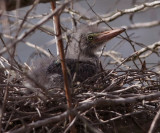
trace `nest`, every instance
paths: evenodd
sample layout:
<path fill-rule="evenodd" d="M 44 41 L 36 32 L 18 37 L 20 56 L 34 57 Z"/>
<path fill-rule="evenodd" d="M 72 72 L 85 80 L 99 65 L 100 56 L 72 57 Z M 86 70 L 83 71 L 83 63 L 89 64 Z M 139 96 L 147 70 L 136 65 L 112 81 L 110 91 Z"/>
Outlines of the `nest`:
<path fill-rule="evenodd" d="M 16 70 L 15 69 L 9 72 L 3 68 L 0 72 L 1 91 L 0 96 L 2 102 L 1 111 L 2 116 L 1 119 L 1 123 L 3 131 L 6 132 L 6 131 L 15 133 L 22 132 L 52 132 L 54 133 L 69 132 L 70 128 L 74 125 L 78 133 L 90 132 L 91 133 L 114 132 L 130 132 L 130 129 L 133 129 L 132 132 L 147 132 L 158 110 L 159 106 L 159 100 L 160 94 L 159 90 L 160 86 L 160 75 L 152 71 L 144 70 L 135 70 L 131 69 L 127 70 L 115 70 L 105 71 L 98 74 L 88 79 L 81 83 L 76 84 L 71 88 L 72 92 L 71 96 L 73 105 L 74 106 L 72 110 L 67 110 L 67 104 L 64 90 L 59 88 L 55 88 L 44 92 L 44 90 L 40 88 L 35 88 L 36 91 L 32 92 L 28 91 L 29 89 L 23 86 L 24 75 Z M 69 115 L 75 116 L 72 121 L 73 122 L 69 122 Z"/>

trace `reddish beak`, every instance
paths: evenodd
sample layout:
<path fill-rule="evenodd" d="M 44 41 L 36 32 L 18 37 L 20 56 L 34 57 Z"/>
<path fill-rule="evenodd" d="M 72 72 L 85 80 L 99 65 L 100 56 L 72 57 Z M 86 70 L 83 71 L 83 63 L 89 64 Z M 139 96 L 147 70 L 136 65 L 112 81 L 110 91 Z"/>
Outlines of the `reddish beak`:
<path fill-rule="evenodd" d="M 99 42 L 103 42 L 108 41 L 114 37 L 120 34 L 126 30 L 123 28 L 121 29 L 115 29 L 107 31 L 102 32 L 97 35 L 97 41 Z"/>

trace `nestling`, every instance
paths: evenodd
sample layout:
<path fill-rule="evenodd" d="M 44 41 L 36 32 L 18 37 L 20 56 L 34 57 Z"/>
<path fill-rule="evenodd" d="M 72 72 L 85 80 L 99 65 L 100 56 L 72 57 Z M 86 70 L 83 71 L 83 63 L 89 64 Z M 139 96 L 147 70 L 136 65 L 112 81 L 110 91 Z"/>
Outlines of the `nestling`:
<path fill-rule="evenodd" d="M 68 46 L 66 53 L 66 62 L 68 77 L 68 81 L 71 86 L 72 81 L 77 81 L 82 82 L 88 78 L 93 76 L 98 73 L 100 68 L 98 67 L 96 63 L 98 59 L 96 55 L 96 53 L 99 49 L 100 48 L 105 45 L 106 42 L 125 31 L 125 29 L 103 30 L 103 31 L 98 29 L 98 27 L 94 25 L 95 26 L 88 26 L 82 27 L 76 30 L 72 35 L 70 44 Z M 58 87 L 63 88 L 63 77 L 62 73 L 60 60 L 57 58 L 51 58 L 43 59 L 42 57 L 42 59 L 38 61 L 32 66 L 32 70 L 29 73 L 33 79 L 34 79 L 38 82 L 37 83 L 41 84 L 47 88 L 53 88 Z"/>

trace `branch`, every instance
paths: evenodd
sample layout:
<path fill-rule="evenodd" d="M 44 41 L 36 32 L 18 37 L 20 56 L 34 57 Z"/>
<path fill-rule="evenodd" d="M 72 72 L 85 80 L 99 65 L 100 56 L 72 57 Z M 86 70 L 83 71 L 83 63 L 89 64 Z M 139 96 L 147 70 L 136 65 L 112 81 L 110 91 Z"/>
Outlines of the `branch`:
<path fill-rule="evenodd" d="M 97 24 L 104 21 L 107 22 L 113 21 L 114 20 L 121 16 L 126 15 L 124 14 L 135 13 L 139 11 L 144 11 L 144 10 L 156 7 L 159 7 L 160 5 L 160 1 L 155 1 L 153 2 L 143 3 L 143 4 L 135 6 L 135 7 L 127 9 L 121 10 L 119 10 L 111 15 L 105 18 L 103 18 L 100 20 L 94 21 L 96 22 L 91 22 L 91 24 Z"/>
<path fill-rule="evenodd" d="M 66 6 L 72 1 L 67 1 L 69 2 L 65 2 L 62 6 L 58 7 L 55 11 L 46 17 L 42 19 L 42 20 L 37 23 L 37 25 L 36 25 L 32 28 L 30 29 L 26 32 L 22 34 L 20 35 L 22 36 L 20 36 L 16 39 L 15 40 L 12 44 L 8 46 L 3 48 L 3 49 L 0 50 L 0 55 L 4 53 L 8 50 L 13 47 L 18 43 L 21 41 L 33 32 L 39 27 L 46 22 L 56 14 L 63 10 L 65 7 Z"/>
<path fill-rule="evenodd" d="M 160 21 L 153 21 L 149 22 L 139 23 L 132 24 L 129 26 L 121 26 L 127 30 L 129 30 L 141 28 L 150 28 L 155 26 L 159 26 L 160 25 Z"/>
<path fill-rule="evenodd" d="M 67 111 L 57 116 L 49 117 L 51 118 L 45 118 L 47 119 L 37 121 L 22 127 L 14 130 L 13 131 L 9 131 L 6 133 L 20 133 L 29 131 L 33 128 L 37 128 L 38 127 L 43 126 L 49 123 L 55 123 L 65 119 L 69 114 L 69 112 Z"/>
<path fill-rule="evenodd" d="M 153 120 L 149 130 L 148 133 L 154 133 L 156 127 L 158 123 L 158 121 L 160 118 L 160 111 L 159 109 L 156 115 Z"/>
<path fill-rule="evenodd" d="M 35 1 L 36 0 L 5 0 L 6 8 L 7 11 L 11 11 L 16 9 L 19 8 L 20 8 L 32 5 Z M 51 1 L 52 0 L 39 0 L 39 3 L 47 3 Z M 53 1 L 58 1 L 56 0 L 55 0 Z"/>
<path fill-rule="evenodd" d="M 132 61 L 137 59 L 138 57 L 142 58 L 146 58 L 147 57 L 154 52 L 158 51 L 158 50 L 160 46 L 160 41 L 159 41 L 157 42 L 156 42 L 150 45 L 135 52 L 130 56 L 129 57 L 125 59 L 119 56 L 119 57 L 112 52 L 113 51 L 109 52 L 103 52 L 102 56 L 109 56 L 113 59 L 118 63 L 122 65 L 122 64 L 132 60 Z M 98 51 L 97 54 L 100 54 Z M 123 66 L 127 67 L 126 65 Z"/>
<path fill-rule="evenodd" d="M 65 58 L 63 44 L 62 38 L 59 38 L 63 35 L 61 33 L 60 22 L 60 18 L 58 14 L 56 15 L 54 15 L 53 18 L 54 28 L 56 33 L 55 40 L 56 38 L 56 43 L 58 47 L 57 48 L 58 53 L 56 54 L 59 54 L 61 61 L 61 66 L 63 74 L 64 83 L 65 97 L 66 95 L 68 109 L 71 110 L 72 108 L 72 100 L 71 93 L 69 89 L 68 79 L 67 74 L 67 70 L 65 62 Z M 56 8 L 56 3 L 52 1 L 51 4 L 53 12 Z M 77 133 L 75 126 L 74 125 L 71 128 L 71 132 L 69 133 Z M 69 116 L 70 122 L 73 120 L 74 116 L 72 115 Z"/>
<path fill-rule="evenodd" d="M 50 53 L 44 49 L 35 44 L 25 41 L 22 42 L 24 43 L 28 46 L 33 48 L 36 49 L 44 54 L 49 57 L 50 57 Z M 0 35 L 1 35 L 5 38 L 9 39 L 14 40 L 14 38 L 15 37 L 4 34 L 0 33 Z"/>
<path fill-rule="evenodd" d="M 19 128 L 20 129 L 11 130 L 13 131 L 9 131 L 6 133 L 20 133 L 26 131 L 27 128 L 28 130 L 33 128 L 37 128 L 38 127 L 43 126 L 50 123 L 55 123 L 63 120 L 69 116 L 71 114 L 76 114 L 77 111 L 81 111 L 81 112 L 85 111 L 90 108 L 92 107 L 101 106 L 104 104 L 107 105 L 115 106 L 116 105 L 120 105 L 124 104 L 123 105 L 128 103 L 132 104 L 138 102 L 142 102 L 143 100 L 150 101 L 159 97 L 160 97 L 160 92 L 155 92 L 157 93 L 154 93 L 146 95 L 139 95 L 134 97 L 124 98 L 111 99 L 107 98 L 109 99 L 100 98 L 96 100 L 93 100 L 89 102 L 80 103 L 82 104 L 78 107 L 72 110 L 68 111 L 65 112 L 59 115 L 44 119 L 45 120 L 40 120 Z"/>
<path fill-rule="evenodd" d="M 158 51 L 158 47 L 160 47 L 160 41 L 158 42 L 156 42 L 153 44 L 141 49 L 138 51 L 136 51 L 134 55 L 132 55 L 131 59 L 132 57 L 132 61 L 133 60 L 137 59 L 138 56 L 140 56 L 140 58 L 145 58 L 154 52 Z M 144 54 L 145 53 L 147 54 Z M 142 54 L 143 54 L 143 55 L 142 56 Z M 127 59 L 127 61 L 128 61 L 128 60 Z"/>
<path fill-rule="evenodd" d="M 142 102 L 143 100 L 150 101 L 152 100 L 160 97 L 160 92 L 155 92 L 157 93 L 154 93 L 146 95 L 140 95 L 132 97 L 126 98 L 120 98 L 112 99 L 106 98 L 108 99 L 100 98 L 96 100 L 92 100 L 88 102 L 81 103 L 81 104 L 78 108 L 77 106 L 77 110 L 84 111 L 85 111 L 90 108 L 93 107 L 101 106 L 103 105 L 112 106 L 129 104 L 133 104 L 138 102 Z"/>

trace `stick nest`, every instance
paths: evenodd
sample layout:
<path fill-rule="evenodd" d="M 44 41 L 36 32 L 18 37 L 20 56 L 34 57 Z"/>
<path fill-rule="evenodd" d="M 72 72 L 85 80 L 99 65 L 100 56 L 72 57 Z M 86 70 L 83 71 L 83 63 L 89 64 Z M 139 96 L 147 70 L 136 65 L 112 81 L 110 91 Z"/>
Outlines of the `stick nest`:
<path fill-rule="evenodd" d="M 31 91 L 27 88 L 23 86 L 24 76 L 25 75 L 14 69 L 9 71 L 2 67 L 0 71 L 1 77 L 0 75 L 1 91 L 0 96 L 2 105 L 1 108 L 1 112 L 2 116 L 1 121 L 3 131 L 14 132 L 56 132 L 54 133 L 68 132 L 73 123 L 79 133 L 89 132 L 98 133 L 109 131 L 107 132 L 129 132 L 132 128 L 134 132 L 144 132 L 148 130 L 152 121 L 156 114 L 158 110 L 159 106 L 159 98 L 160 94 L 159 90 L 160 86 L 160 75 L 152 71 L 146 70 L 128 69 L 130 70 L 112 70 L 104 71 L 88 79 L 81 83 L 77 83 L 71 88 L 72 92 L 72 99 L 74 107 L 71 111 L 67 110 L 66 98 L 63 89 L 57 88 L 52 89 L 45 92 L 40 88 L 35 88 L 34 87 L 35 91 Z M 71 123 L 69 123 L 68 117 L 72 113 L 75 117 Z"/>

